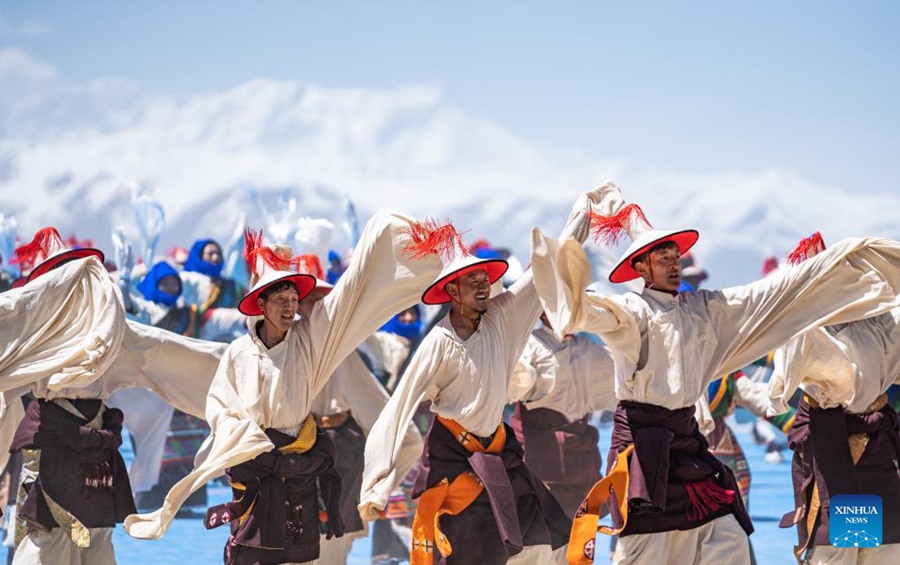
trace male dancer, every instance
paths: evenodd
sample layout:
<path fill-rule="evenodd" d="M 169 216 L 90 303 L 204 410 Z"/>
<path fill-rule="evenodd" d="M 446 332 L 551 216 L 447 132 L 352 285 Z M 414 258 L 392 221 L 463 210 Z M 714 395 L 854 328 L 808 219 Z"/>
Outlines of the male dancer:
<path fill-rule="evenodd" d="M 795 554 L 799 562 L 817 565 L 834 564 L 892 563 L 900 561 L 900 475 L 897 470 L 900 453 L 897 413 L 887 401 L 886 391 L 900 378 L 900 306 L 882 315 L 845 324 L 816 328 L 790 341 L 775 352 L 775 370 L 769 384 L 772 405 L 770 412 L 779 413 L 789 408 L 787 403 L 799 387 L 803 393 L 788 440 L 794 454 L 792 469 L 796 508 L 782 519 L 781 527 L 796 525 L 799 539 Z M 851 540 L 829 535 L 831 498 L 843 494 L 867 494 L 880 496 L 882 501 L 882 538 L 875 540 L 866 535 Z M 789 258 L 797 260 L 820 253 L 825 246 L 817 233 L 803 241 Z"/>
<path fill-rule="evenodd" d="M 792 337 L 822 323 L 850 321 L 880 313 L 896 304 L 900 278 L 900 244 L 887 240 L 848 240 L 809 262 L 748 285 L 716 291 L 677 293 L 681 281 L 680 258 L 699 239 L 696 230 L 653 230 L 637 205 L 626 206 L 617 186 L 608 183 L 595 225 L 598 234 L 613 239 L 627 231 L 633 241 L 609 276 L 612 283 L 641 278 L 646 282 L 643 292 L 608 297 L 585 292 L 590 276 L 586 255 L 575 240 L 559 244 L 533 231 L 533 270 L 542 305 L 559 336 L 582 330 L 597 332 L 612 351 L 616 367 L 616 393 L 619 403 L 615 417 L 607 477 L 595 486 L 574 522 L 568 555 L 570 563 L 592 562 L 599 509 L 613 489 L 611 508 L 616 528 L 600 530 L 621 536 L 612 561 L 620 563 L 749 562 L 748 538 L 753 529 L 731 471 L 711 454 L 694 416 L 695 407 L 712 379 L 748 364 Z"/>
<path fill-rule="evenodd" d="M 360 508 L 363 517 L 372 520 L 387 504 L 392 489 L 404 477 L 396 471 L 396 456 L 404 431 L 422 400 L 432 400 L 431 411 L 438 415 L 428 433 L 413 496 L 419 497 L 413 528 L 411 563 L 415 565 L 435 562 L 452 564 L 547 563 L 553 550 L 564 546 L 568 520 L 543 483 L 522 463 L 522 449 L 510 428 L 501 422 L 510 378 L 541 309 L 528 272 L 506 291 L 491 299 L 491 285 L 500 279 L 508 266 L 503 259 L 480 259 L 466 253 L 460 237 L 453 232 L 445 237 L 457 245 L 442 272 L 422 297 L 425 304 L 451 303 L 449 314 L 438 323 L 423 340 L 389 402 L 373 428 L 366 446 L 366 462 Z M 594 191 L 579 197 L 561 237 L 585 239 Z"/>

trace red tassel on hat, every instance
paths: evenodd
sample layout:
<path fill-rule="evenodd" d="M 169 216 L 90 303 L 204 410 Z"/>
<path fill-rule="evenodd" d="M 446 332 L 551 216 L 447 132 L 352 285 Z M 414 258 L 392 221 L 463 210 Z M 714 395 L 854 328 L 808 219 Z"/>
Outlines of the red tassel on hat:
<path fill-rule="evenodd" d="M 413 240 L 405 246 L 403 252 L 413 259 L 419 259 L 432 255 L 436 255 L 446 262 L 452 260 L 455 255 L 465 253 L 465 246 L 461 236 L 449 220 L 443 225 L 439 225 L 435 219 L 426 219 L 425 221 L 412 223 L 404 231 Z"/>
<path fill-rule="evenodd" d="M 634 221 L 639 220 L 645 224 L 648 228 L 652 227 L 639 206 L 635 204 L 628 204 L 621 209 L 618 213 L 612 216 L 604 216 L 593 212 L 589 212 L 591 228 L 595 241 L 602 240 L 605 245 L 609 247 L 617 245 L 623 236 L 627 234 L 628 226 Z"/>
<path fill-rule="evenodd" d="M 51 244 L 56 243 L 57 248 L 62 249 L 64 246 L 62 239 L 56 228 L 52 227 L 45 227 L 38 231 L 35 235 L 32 241 L 16 248 L 11 263 L 19 263 L 28 262 L 34 265 L 44 260 L 50 255 L 51 249 Z M 43 255 L 42 260 L 38 260 L 39 253 Z"/>
<path fill-rule="evenodd" d="M 817 231 L 809 237 L 802 239 L 794 250 L 786 256 L 786 261 L 792 265 L 798 264 L 812 257 L 825 250 L 825 244 L 820 232 Z"/>
<path fill-rule="evenodd" d="M 298 273 L 307 274 L 311 275 L 319 279 L 324 280 L 325 278 L 325 273 L 318 256 L 314 254 L 305 254 L 294 257 L 292 261 Z"/>
<path fill-rule="evenodd" d="M 261 261 L 271 269 L 281 271 L 286 270 L 291 266 L 292 259 L 288 257 L 284 257 L 280 255 L 273 249 L 262 244 L 263 238 L 263 229 L 255 230 L 245 227 L 245 235 L 244 258 L 251 271 L 256 278 L 260 277 L 263 273 L 259 271 L 258 261 Z"/>

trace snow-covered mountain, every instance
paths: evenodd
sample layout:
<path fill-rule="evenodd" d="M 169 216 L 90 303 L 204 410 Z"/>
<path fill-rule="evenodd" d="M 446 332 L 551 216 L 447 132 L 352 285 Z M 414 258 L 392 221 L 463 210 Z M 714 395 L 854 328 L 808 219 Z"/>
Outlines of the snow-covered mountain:
<path fill-rule="evenodd" d="M 657 227 L 695 227 L 702 233 L 696 252 L 698 262 L 712 273 L 711 286 L 723 286 L 757 278 L 765 255 L 784 255 L 799 238 L 820 229 L 828 242 L 852 235 L 900 236 L 900 194 L 860 195 L 839 187 L 822 185 L 794 171 L 721 172 L 711 162 L 710 171 L 690 175 L 641 170 L 639 164 L 616 162 L 570 149 L 544 147 L 528 142 L 482 118 L 466 114 L 436 85 L 414 85 L 388 89 L 332 89 L 300 83 L 259 79 L 226 90 L 181 97 L 149 92 L 130 82 L 106 78 L 87 84 L 68 84 L 53 67 L 15 48 L 0 52 L 0 211 L 17 216 L 23 239 L 48 223 L 108 248 L 114 224 L 135 232 L 130 206 L 130 182 L 150 187 L 167 212 L 167 226 L 159 248 L 187 244 L 200 235 L 227 239 L 243 212 L 251 226 L 264 223 L 247 187 L 253 187 L 271 210 L 285 190 L 291 190 L 303 215 L 326 217 L 340 225 L 346 194 L 356 202 L 362 217 L 379 207 L 391 207 L 419 216 L 451 217 L 471 242 L 480 236 L 527 256 L 529 230 L 536 224 L 551 233 L 560 228 L 577 193 L 611 178 L 619 183 L 627 199 L 640 204 Z"/>

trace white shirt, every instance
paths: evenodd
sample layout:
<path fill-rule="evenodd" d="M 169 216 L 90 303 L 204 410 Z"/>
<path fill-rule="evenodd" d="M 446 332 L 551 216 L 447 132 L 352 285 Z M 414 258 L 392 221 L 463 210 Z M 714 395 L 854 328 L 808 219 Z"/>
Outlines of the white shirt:
<path fill-rule="evenodd" d="M 629 293 L 618 296 L 605 296 L 584 292 L 591 279 L 586 255 L 575 240 L 561 244 L 534 230 L 532 265 L 535 281 L 545 312 L 559 335 L 587 330 L 598 334 L 612 351 L 616 368 L 616 398 L 676 409 L 691 406 L 705 395 L 707 384 L 722 374 L 741 368 L 798 334 L 824 323 L 839 323 L 872 316 L 897 305 L 900 282 L 900 243 L 881 239 L 848 239 L 807 261 L 752 284 L 715 291 L 706 290 L 675 295 L 646 288 L 641 294 Z"/>
<path fill-rule="evenodd" d="M 402 431 L 406 429 L 420 403 L 426 400 L 432 401 L 431 410 L 440 416 L 454 420 L 470 432 L 480 436 L 491 436 L 500 425 L 512 374 L 541 309 L 529 271 L 506 291 L 493 298 L 488 310 L 482 317 L 477 329 L 465 341 L 459 337 L 451 324 L 449 315 L 436 324 L 421 343 L 388 404 L 376 422 L 367 442 L 360 507 L 361 514 L 368 519 L 374 518 L 376 511 L 384 508 L 393 489 L 404 476 L 397 471 L 395 459 Z M 561 237 L 577 236 L 583 241 L 587 234 L 587 213 L 595 194 L 589 191 L 577 200 Z"/>
<path fill-rule="evenodd" d="M 236 340 L 227 349 L 209 391 L 206 414 L 212 433 L 196 457 L 194 470 L 172 488 L 162 508 L 150 514 L 132 515 L 126 519 L 125 528 L 130 535 L 144 539 L 156 539 L 163 534 L 180 506 L 192 492 L 228 468 L 250 460 L 275 447 L 262 430 L 268 426 L 294 435 L 312 410 L 313 401 L 343 360 L 366 338 L 396 313 L 413 305 L 440 270 L 440 261 L 434 257 L 411 261 L 403 251 L 410 238 L 405 233 L 411 218 L 380 210 L 368 223 L 347 270 L 329 295 L 315 305 L 310 317 L 295 322 L 283 341 L 268 350 L 253 332 Z"/>
<path fill-rule="evenodd" d="M 376 420 L 388 402 L 390 397 L 380 383 L 364 364 L 358 353 L 354 352 L 347 356 L 313 401 L 312 413 L 318 416 L 333 415 L 350 410 L 353 418 L 368 437 Z M 410 422 L 403 438 L 403 443 L 398 452 L 397 461 L 398 474 L 405 475 L 412 469 L 424 447 L 420 433 L 414 423 Z"/>
<path fill-rule="evenodd" d="M 609 349 L 581 335 L 569 335 L 560 341 L 550 329 L 543 326 L 534 330 L 516 367 L 509 391 L 510 402 L 523 401 L 529 409 L 546 408 L 562 413 L 571 423 L 594 411 L 611 410 L 616 408 L 614 365 Z"/>
<path fill-rule="evenodd" d="M 768 385 L 772 404 L 769 413 L 776 414 L 787 411 L 787 403 L 798 387 L 815 399 L 822 408 L 839 407 L 850 413 L 863 413 L 870 404 L 900 378 L 900 308 L 894 308 L 889 312 L 875 317 L 846 324 L 814 329 L 794 339 L 776 351 L 774 359 L 775 369 Z"/>

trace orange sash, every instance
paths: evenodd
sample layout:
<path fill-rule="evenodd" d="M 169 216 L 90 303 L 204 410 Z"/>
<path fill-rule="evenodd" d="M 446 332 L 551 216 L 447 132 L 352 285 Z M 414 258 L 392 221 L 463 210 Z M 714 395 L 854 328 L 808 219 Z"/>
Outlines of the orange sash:
<path fill-rule="evenodd" d="M 569 565 L 591 565 L 594 561 L 594 549 L 597 531 L 609 535 L 618 535 L 627 525 L 627 497 L 629 477 L 628 457 L 634 449 L 633 444 L 618 454 L 614 466 L 608 474 L 594 485 L 576 513 L 570 534 L 566 558 Z M 615 528 L 599 524 L 601 507 L 609 498 L 614 492 L 623 526 Z"/>
<path fill-rule="evenodd" d="M 482 482 L 469 470 L 450 481 L 445 477 L 439 483 L 425 491 L 419 499 L 412 527 L 412 546 L 410 556 L 410 565 L 432 565 L 435 547 L 444 556 L 448 556 L 453 552 L 450 542 L 440 529 L 439 518 L 444 515 L 457 515 L 471 505 L 484 489 Z M 438 421 L 447 428 L 462 445 L 470 452 L 500 453 L 506 442 L 505 429 L 501 423 L 489 446 L 485 448 L 474 437 L 455 421 L 437 416 Z"/>

